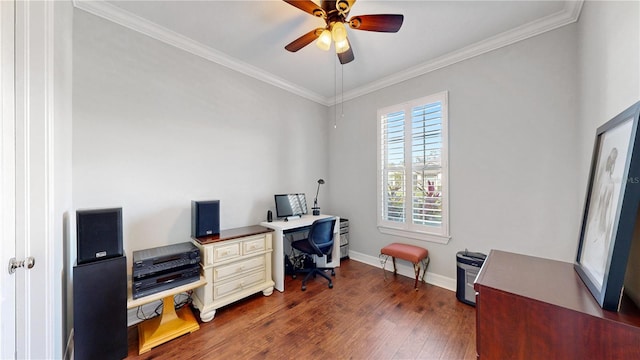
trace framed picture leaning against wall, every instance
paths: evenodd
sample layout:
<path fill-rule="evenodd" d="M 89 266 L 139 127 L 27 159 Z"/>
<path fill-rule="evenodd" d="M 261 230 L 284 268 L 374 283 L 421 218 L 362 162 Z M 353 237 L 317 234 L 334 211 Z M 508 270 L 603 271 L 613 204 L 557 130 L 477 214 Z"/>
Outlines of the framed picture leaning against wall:
<path fill-rule="evenodd" d="M 618 311 L 627 263 L 640 203 L 640 145 L 638 129 L 640 101 L 601 126 L 597 130 L 588 184 L 585 206 L 575 267 L 577 272 L 601 307 L 607 310 Z"/>

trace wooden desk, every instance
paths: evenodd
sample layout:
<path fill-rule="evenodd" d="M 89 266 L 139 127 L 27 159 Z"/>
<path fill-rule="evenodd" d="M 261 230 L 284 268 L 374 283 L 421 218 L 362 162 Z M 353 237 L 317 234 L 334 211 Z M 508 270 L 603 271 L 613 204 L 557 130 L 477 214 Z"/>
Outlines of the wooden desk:
<path fill-rule="evenodd" d="M 600 307 L 573 268 L 574 264 L 499 251 L 492 250 L 479 273 L 474 286 L 476 291 L 477 339 L 476 349 L 480 360 L 495 359 L 640 359 L 640 315 L 636 306 L 626 302 L 620 312 L 605 311 Z"/>
<path fill-rule="evenodd" d="M 299 219 L 284 221 L 280 220 L 271 222 L 262 222 L 260 225 L 274 230 L 273 251 L 273 279 L 275 283 L 275 289 L 284 292 L 284 275 L 285 277 L 284 264 L 285 244 L 284 235 L 285 231 L 294 231 L 301 228 L 308 227 L 316 220 L 331 217 L 336 217 L 336 224 L 334 228 L 334 247 L 332 251 L 332 261 L 319 265 L 325 267 L 340 267 L 340 218 L 336 216 L 322 214 L 317 216 L 309 215 L 304 215 Z"/>
<path fill-rule="evenodd" d="M 134 308 L 154 301 L 163 300 L 163 310 L 160 316 L 144 321 L 138 325 L 139 341 L 139 355 L 149 351 L 154 347 L 187 333 L 194 332 L 200 328 L 198 322 L 190 309 L 187 305 L 176 312 L 174 305 L 174 295 L 197 288 L 206 284 L 206 281 L 202 275 L 198 281 L 173 288 L 154 294 L 139 298 L 134 300 L 132 296 L 131 283 L 128 287 L 127 304 L 128 309 Z"/>

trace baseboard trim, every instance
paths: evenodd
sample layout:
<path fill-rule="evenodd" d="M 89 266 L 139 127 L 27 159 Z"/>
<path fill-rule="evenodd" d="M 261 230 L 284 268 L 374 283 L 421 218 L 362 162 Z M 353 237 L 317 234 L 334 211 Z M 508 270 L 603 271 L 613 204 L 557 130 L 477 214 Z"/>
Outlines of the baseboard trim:
<path fill-rule="evenodd" d="M 430 272 L 429 272 L 427 267 L 427 272 L 425 278 L 425 282 L 451 291 L 456 291 L 456 280 L 451 278 Z M 381 267 L 380 258 L 368 255 L 351 250 L 349 250 L 349 258 L 353 260 L 377 267 Z M 409 262 L 398 260 L 396 263 L 398 274 L 414 279 L 415 277 L 415 273 L 413 268 Z M 389 271 L 393 271 L 393 264 L 389 260 L 385 265 L 385 269 Z"/>

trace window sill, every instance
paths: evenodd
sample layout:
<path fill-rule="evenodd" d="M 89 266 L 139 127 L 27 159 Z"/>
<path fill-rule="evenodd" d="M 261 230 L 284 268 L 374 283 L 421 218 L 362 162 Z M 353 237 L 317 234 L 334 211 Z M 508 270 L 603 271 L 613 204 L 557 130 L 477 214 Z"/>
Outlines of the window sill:
<path fill-rule="evenodd" d="M 391 235 L 414 239 L 426 241 L 436 243 L 443 244 L 447 244 L 451 238 L 450 236 L 446 236 L 428 233 L 419 232 L 386 227 L 382 226 L 378 226 L 378 229 L 381 233 Z"/>

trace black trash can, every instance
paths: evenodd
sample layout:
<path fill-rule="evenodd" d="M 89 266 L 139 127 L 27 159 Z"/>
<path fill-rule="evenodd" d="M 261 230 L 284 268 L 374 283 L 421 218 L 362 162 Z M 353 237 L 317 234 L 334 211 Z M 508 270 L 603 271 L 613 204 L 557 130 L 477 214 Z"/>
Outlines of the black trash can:
<path fill-rule="evenodd" d="M 459 301 L 470 305 L 475 306 L 475 295 L 474 282 L 477 275 L 486 258 L 485 254 L 477 252 L 470 252 L 465 250 L 457 252 L 456 256 L 457 260 L 457 277 L 456 296 Z"/>

